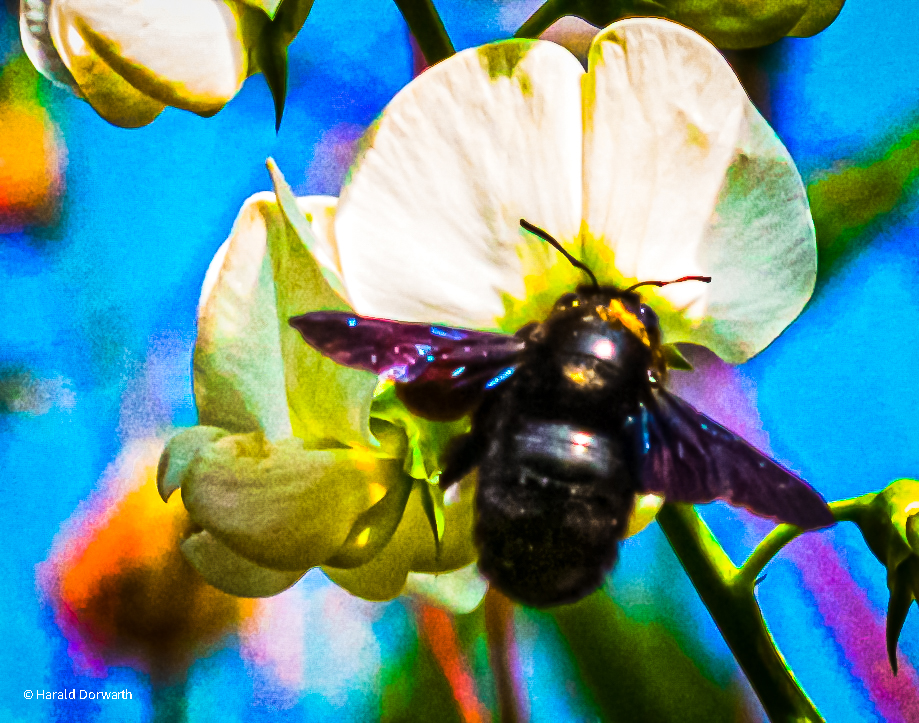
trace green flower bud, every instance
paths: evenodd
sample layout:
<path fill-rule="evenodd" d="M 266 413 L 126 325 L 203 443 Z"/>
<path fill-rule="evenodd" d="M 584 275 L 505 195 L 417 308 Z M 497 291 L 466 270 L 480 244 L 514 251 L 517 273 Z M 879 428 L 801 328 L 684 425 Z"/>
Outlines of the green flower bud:
<path fill-rule="evenodd" d="M 99 115 L 114 125 L 132 128 L 149 124 L 169 105 L 207 117 L 216 113 L 235 96 L 248 76 L 262 69 L 271 83 L 286 66 L 286 48 L 301 27 L 312 4 L 312 0 L 286 0 L 281 9 L 281 0 L 138 0 L 128 3 L 118 0 L 22 0 L 19 24 L 24 48 L 37 69 L 51 80 L 70 89 L 90 103 Z"/>
<path fill-rule="evenodd" d="M 757 47 L 773 43 L 785 36 L 808 37 L 825 29 L 838 16 L 844 0 L 550 0 L 525 23 L 518 36 L 527 36 L 530 28 L 537 34 L 560 18 L 567 16 L 579 17 L 600 29 L 619 19 L 629 17 L 652 16 L 670 19 L 697 31 L 719 47 L 727 49 L 740 49 Z"/>
<path fill-rule="evenodd" d="M 896 646 L 911 603 L 919 597 L 919 516 L 919 480 L 901 479 L 894 482 L 859 509 L 853 517 L 870 549 L 887 570 L 887 582 L 890 593 L 887 622 L 887 647 L 892 670 L 897 671 Z"/>

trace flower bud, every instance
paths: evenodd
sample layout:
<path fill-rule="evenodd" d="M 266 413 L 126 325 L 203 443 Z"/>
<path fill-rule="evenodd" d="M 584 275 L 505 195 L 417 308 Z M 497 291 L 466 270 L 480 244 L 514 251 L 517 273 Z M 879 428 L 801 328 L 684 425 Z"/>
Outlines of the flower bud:
<path fill-rule="evenodd" d="M 758 47 L 775 42 L 786 36 L 805 37 L 817 34 L 833 22 L 841 10 L 844 0 L 562 0 L 553 4 L 555 19 L 570 16 L 580 18 L 600 29 L 624 17 L 654 16 L 673 20 L 702 34 L 719 47 L 725 49 L 740 49 Z M 542 8 L 523 27 L 524 35 L 529 24 L 547 26 L 548 19 L 539 18 Z"/>
<path fill-rule="evenodd" d="M 235 96 L 250 73 L 249 55 L 269 17 L 259 9 L 235 0 L 141 0 L 127 4 L 118 0 L 23 0 L 20 24 L 23 44 L 36 67 L 51 80 L 67 85 L 88 101 L 103 118 L 120 127 L 138 127 L 148 124 L 168 105 L 206 116 L 213 115 Z"/>
<path fill-rule="evenodd" d="M 853 517 L 870 549 L 887 570 L 887 581 L 890 594 L 887 623 L 887 643 L 889 659 L 893 670 L 897 670 L 896 645 L 910 606 L 919 596 L 919 489 L 919 481 L 910 479 L 900 479 L 891 484 L 881 492 L 865 500 L 865 504 Z"/>

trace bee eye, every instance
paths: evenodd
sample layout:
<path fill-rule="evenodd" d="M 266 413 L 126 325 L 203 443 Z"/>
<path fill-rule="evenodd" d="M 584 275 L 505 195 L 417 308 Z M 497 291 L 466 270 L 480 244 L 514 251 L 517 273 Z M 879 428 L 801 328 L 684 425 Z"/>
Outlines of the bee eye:
<path fill-rule="evenodd" d="M 646 329 L 659 331 L 659 320 L 657 314 L 647 305 L 642 303 L 639 308 L 638 313 L 638 318 L 644 325 Z"/>
<path fill-rule="evenodd" d="M 555 305 L 555 311 L 561 311 L 578 306 L 579 298 L 577 294 L 572 292 L 573 293 L 567 293 L 561 296 L 557 301 Z"/>

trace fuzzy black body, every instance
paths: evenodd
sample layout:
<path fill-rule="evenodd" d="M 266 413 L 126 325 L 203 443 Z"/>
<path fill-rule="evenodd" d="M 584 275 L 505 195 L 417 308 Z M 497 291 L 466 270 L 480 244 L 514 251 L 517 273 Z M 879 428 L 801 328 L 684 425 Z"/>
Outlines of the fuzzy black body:
<path fill-rule="evenodd" d="M 448 484 L 472 465 L 478 466 L 476 537 L 481 572 L 510 597 L 535 607 L 575 601 L 597 588 L 616 560 L 618 543 L 625 531 L 640 479 L 642 459 L 637 424 L 641 401 L 646 397 L 654 358 L 650 337 L 644 341 L 608 312 L 614 299 L 622 305 L 615 307 L 637 321 L 640 305 L 638 295 L 602 288 L 582 288 L 561 298 L 546 322 L 526 327 L 518 333 L 527 343 L 515 374 L 487 395 L 474 417 L 472 431 L 458 444 L 442 478 Z"/>
<path fill-rule="evenodd" d="M 541 607 L 576 601 L 596 589 L 616 560 L 619 540 L 624 536 L 636 493 L 655 493 L 675 502 L 704 503 L 718 498 L 808 530 L 833 524 L 833 516 L 822 497 L 807 483 L 665 389 L 667 365 L 658 319 L 636 292 L 591 284 L 561 297 L 546 320 L 527 325 L 514 336 L 457 328 L 363 317 L 347 312 L 314 312 L 289 320 L 309 344 L 337 362 L 393 378 L 400 398 L 412 413 L 437 421 L 472 415 L 471 432 L 455 439 L 439 481 L 445 489 L 478 468 L 475 534 L 481 571 L 499 590 L 521 603 Z"/>

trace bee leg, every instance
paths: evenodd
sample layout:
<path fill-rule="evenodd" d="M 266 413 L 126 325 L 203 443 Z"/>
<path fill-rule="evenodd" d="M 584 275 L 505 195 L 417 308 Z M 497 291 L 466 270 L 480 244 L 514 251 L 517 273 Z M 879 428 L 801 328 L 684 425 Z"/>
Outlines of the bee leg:
<path fill-rule="evenodd" d="M 446 463 L 439 481 L 440 489 L 446 489 L 472 471 L 479 463 L 486 450 L 485 438 L 480 434 L 472 432 L 459 436 L 452 440 L 445 453 Z"/>

